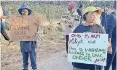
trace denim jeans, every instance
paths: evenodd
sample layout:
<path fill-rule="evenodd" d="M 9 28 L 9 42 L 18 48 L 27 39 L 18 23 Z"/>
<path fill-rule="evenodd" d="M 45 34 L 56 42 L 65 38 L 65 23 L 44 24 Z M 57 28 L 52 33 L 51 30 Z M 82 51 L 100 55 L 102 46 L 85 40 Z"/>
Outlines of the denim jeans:
<path fill-rule="evenodd" d="M 37 69 L 36 60 L 36 51 L 34 49 L 33 51 L 29 51 L 29 52 L 22 51 L 23 61 L 23 65 L 24 69 L 28 69 L 28 59 L 30 56 L 31 65 L 33 70 Z"/>

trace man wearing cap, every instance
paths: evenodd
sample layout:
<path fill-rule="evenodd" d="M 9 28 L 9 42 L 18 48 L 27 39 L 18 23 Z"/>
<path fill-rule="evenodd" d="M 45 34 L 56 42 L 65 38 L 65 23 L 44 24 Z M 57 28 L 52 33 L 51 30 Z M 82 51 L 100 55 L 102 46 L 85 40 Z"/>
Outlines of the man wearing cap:
<path fill-rule="evenodd" d="M 82 24 L 77 27 L 74 31 L 74 33 L 86 33 L 84 32 L 97 33 L 104 34 L 105 32 L 105 30 L 101 27 L 103 26 L 99 25 L 100 24 L 96 21 L 98 17 L 97 15 L 101 15 L 101 10 L 97 9 L 93 6 L 89 6 L 91 7 L 87 7 L 84 11 L 84 13 L 83 18 L 84 22 L 82 22 Z M 73 70 L 85 69 L 96 70 L 102 70 L 102 66 L 92 64 L 88 64 L 80 63 L 73 62 L 72 64 L 73 66 Z"/>
<path fill-rule="evenodd" d="M 20 42 L 22 57 L 23 55 L 23 67 L 24 69 L 22 70 L 28 70 L 28 58 L 30 55 L 31 65 L 33 70 L 36 70 L 37 69 L 36 58 L 36 50 L 37 44 L 36 46 L 36 41 L 22 41 Z M 24 4 L 18 9 L 19 14 L 23 16 L 27 15 L 31 15 L 32 11 L 29 7 L 28 5 Z"/>
<path fill-rule="evenodd" d="M 111 43 L 111 47 L 110 45 L 109 50 L 113 50 L 109 52 L 107 56 L 107 67 L 106 65 L 105 70 L 109 70 L 112 63 L 112 70 L 116 70 L 116 51 L 117 53 L 116 46 L 116 1 L 114 1 L 113 10 L 113 12 L 108 16 L 107 21 L 107 27 L 106 31 L 108 35 L 109 33 L 109 42 Z"/>

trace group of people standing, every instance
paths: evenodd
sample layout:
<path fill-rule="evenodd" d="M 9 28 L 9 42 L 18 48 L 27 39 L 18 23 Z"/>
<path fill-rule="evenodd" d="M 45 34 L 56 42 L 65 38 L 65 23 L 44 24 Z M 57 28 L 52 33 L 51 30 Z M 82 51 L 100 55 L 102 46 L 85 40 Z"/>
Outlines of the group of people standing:
<path fill-rule="evenodd" d="M 85 69 L 96 70 L 100 70 L 104 69 L 105 70 L 109 70 L 111 65 L 112 65 L 112 70 L 116 70 L 116 1 L 114 1 L 114 4 L 112 10 L 114 11 L 110 13 L 112 14 L 106 14 L 104 10 L 103 12 L 102 9 L 98 7 L 91 6 L 87 7 L 83 10 L 82 9 L 83 5 L 79 5 L 81 6 L 77 9 L 77 4 L 74 2 L 70 2 L 68 5 L 68 11 L 69 11 L 67 16 L 66 18 L 65 16 L 66 20 L 61 19 L 61 25 L 63 22 L 65 26 L 64 30 L 66 38 L 66 49 L 67 53 L 69 52 L 68 49 L 69 33 L 80 33 L 89 32 L 93 33 L 108 34 L 109 36 L 108 40 L 108 44 L 107 49 L 108 47 L 107 53 L 108 51 L 107 60 L 107 64 L 103 69 L 103 66 L 102 66 L 91 64 L 78 63 L 74 62 L 72 63 L 73 67 L 73 70 Z M 70 20 L 72 19 L 72 23 Z M 77 16 L 77 21 L 76 19 Z M 69 19 L 70 17 L 71 19 Z"/>
<path fill-rule="evenodd" d="M 97 33 L 106 34 L 106 32 L 109 36 L 108 43 L 107 49 L 108 47 L 107 64 L 104 68 L 105 70 L 109 70 L 109 69 L 112 64 L 112 70 L 116 70 L 116 15 L 116 2 L 114 3 L 113 8 L 113 12 L 106 18 L 106 22 L 101 22 L 104 20 L 105 20 L 102 16 L 102 10 L 99 8 L 93 7 L 95 6 L 90 6 L 86 8 L 82 11 L 81 10 L 82 6 L 81 4 L 78 10 L 77 8 L 77 4 L 74 2 L 70 2 L 68 5 L 68 11 L 66 17 L 61 18 L 61 24 L 64 23 L 64 30 L 65 34 L 64 34 L 66 38 L 66 49 L 67 53 L 69 52 L 68 49 L 69 33 L 81 33 L 88 32 Z M 36 50 L 37 44 L 36 46 L 36 41 L 20 41 L 21 51 L 23 58 L 23 70 L 28 70 L 28 57 L 30 57 L 32 69 L 35 70 L 37 70 L 36 57 Z M 79 70 L 79 68 L 82 69 L 99 70 L 102 70 L 102 66 L 92 64 L 88 64 L 78 63 L 73 62 L 72 64 L 73 66 L 73 70 Z M 1 6 L 0 7 L 0 19 L 1 29 L 1 33 L 4 37 L 6 40 L 10 41 L 10 39 L 7 35 L 4 29 L 3 23 L 4 25 L 3 19 L 5 19 L 7 18 L 7 14 L 6 16 L 5 12 Z M 27 4 L 23 4 L 18 10 L 18 11 L 21 16 L 30 15 L 31 15 L 32 11 Z"/>

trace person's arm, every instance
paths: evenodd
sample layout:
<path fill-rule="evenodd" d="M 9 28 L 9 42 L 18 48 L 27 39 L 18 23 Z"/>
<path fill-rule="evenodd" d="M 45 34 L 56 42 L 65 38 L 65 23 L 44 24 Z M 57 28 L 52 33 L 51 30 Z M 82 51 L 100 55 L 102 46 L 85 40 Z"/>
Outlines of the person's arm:
<path fill-rule="evenodd" d="M 111 43 L 111 38 L 108 39 L 109 43 Z"/>
<path fill-rule="evenodd" d="M 74 19 L 72 20 L 72 24 L 70 25 L 71 29 L 73 26 L 73 28 L 77 26 L 78 24 L 79 26 L 80 21 L 79 23 L 80 17 L 76 11 L 73 15 L 74 16 L 70 19 Z M 77 24 L 77 25 L 76 26 L 76 24 Z"/>
<path fill-rule="evenodd" d="M 112 33 L 115 26 L 114 22 L 114 18 L 112 16 L 108 19 L 106 32 L 109 36 L 109 39 L 111 43 Z"/>
<path fill-rule="evenodd" d="M 100 31 L 99 32 L 103 34 L 106 34 L 106 31 L 105 30 L 101 25 L 97 24 L 99 27 Z"/>
<path fill-rule="evenodd" d="M 3 16 L 1 16 L 1 19 L 5 19 L 8 18 L 8 14 L 2 7 L 3 12 Z"/>
<path fill-rule="evenodd" d="M 5 23 L 7 18 L 8 18 L 8 15 L 6 11 L 2 8 L 3 14 L 0 18 L 2 23 Z"/>
<path fill-rule="evenodd" d="M 75 21 L 79 21 L 81 14 L 80 15 L 76 12 L 75 12 L 74 16 L 75 20 L 74 18 Z"/>
<path fill-rule="evenodd" d="M 1 33 L 3 36 L 5 40 L 9 41 L 11 39 L 9 37 L 4 29 L 4 27 L 2 23 L 1 24 Z"/>
<path fill-rule="evenodd" d="M 108 36 L 109 34 L 108 43 L 109 41 L 108 49 L 108 53 L 111 54 L 112 54 L 112 47 L 111 40 L 112 36 L 113 26 L 107 26 L 107 31 L 106 29 Z"/>
<path fill-rule="evenodd" d="M 3 30 L 5 29 L 1 30 L 1 32 L 5 40 L 9 41 L 10 40 L 5 30 Z"/>
<path fill-rule="evenodd" d="M 8 18 L 8 14 L 3 8 L 3 15 L 7 18 Z"/>
<path fill-rule="evenodd" d="M 112 54 L 112 47 L 111 43 L 112 33 L 115 26 L 114 21 L 115 20 L 113 16 L 109 16 L 107 26 L 106 32 L 109 36 L 109 37 L 108 41 L 110 45 L 108 47 L 108 53 L 111 54 Z"/>
<path fill-rule="evenodd" d="M 82 13 L 80 9 L 77 9 L 78 16 L 79 14 L 82 18 Z"/>

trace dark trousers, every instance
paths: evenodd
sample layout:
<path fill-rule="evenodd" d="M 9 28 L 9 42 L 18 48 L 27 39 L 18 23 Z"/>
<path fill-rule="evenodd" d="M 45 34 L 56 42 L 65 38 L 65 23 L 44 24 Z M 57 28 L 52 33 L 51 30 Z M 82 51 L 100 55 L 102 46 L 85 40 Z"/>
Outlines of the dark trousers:
<path fill-rule="evenodd" d="M 3 36 L 5 40 L 9 41 L 10 39 L 6 32 L 3 24 L 5 23 L 2 23 L 1 19 L 0 21 L 0 31 Z"/>
<path fill-rule="evenodd" d="M 69 35 L 66 35 L 66 51 L 68 54 L 68 47 Z"/>
<path fill-rule="evenodd" d="M 107 65 L 105 66 L 105 70 L 109 70 L 111 65 L 112 65 L 112 70 L 116 70 L 116 43 L 115 43 L 113 44 L 112 45 L 112 54 L 107 54 Z"/>
<path fill-rule="evenodd" d="M 116 70 L 116 54 L 115 54 L 112 64 L 112 70 Z"/>
<path fill-rule="evenodd" d="M 22 51 L 23 59 L 23 64 L 24 70 L 28 70 L 28 59 L 30 55 L 31 65 L 33 70 L 36 70 L 37 69 L 36 62 L 36 51 L 34 50 L 29 52 Z"/>
<path fill-rule="evenodd" d="M 95 64 L 94 66 L 87 69 L 91 70 L 102 70 L 102 66 L 96 65 Z M 73 67 L 73 70 L 81 70 L 79 68 Z M 85 66 L 84 65 L 84 67 L 85 67 Z"/>

